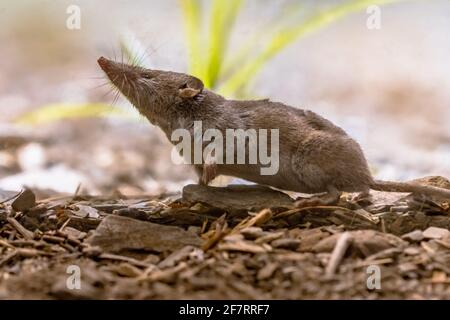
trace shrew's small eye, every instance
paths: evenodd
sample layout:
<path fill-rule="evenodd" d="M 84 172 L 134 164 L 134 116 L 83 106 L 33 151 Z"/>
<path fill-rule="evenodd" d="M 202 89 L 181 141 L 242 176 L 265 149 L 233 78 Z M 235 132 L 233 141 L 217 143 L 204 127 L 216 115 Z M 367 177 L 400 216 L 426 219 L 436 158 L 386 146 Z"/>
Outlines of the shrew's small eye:
<path fill-rule="evenodd" d="M 181 88 L 179 89 L 186 89 L 188 87 L 187 83 L 185 83 L 179 87 Z"/>
<path fill-rule="evenodd" d="M 152 78 L 150 74 L 148 74 L 144 73 L 143 75 L 142 73 L 142 77 L 146 79 L 151 79 Z"/>

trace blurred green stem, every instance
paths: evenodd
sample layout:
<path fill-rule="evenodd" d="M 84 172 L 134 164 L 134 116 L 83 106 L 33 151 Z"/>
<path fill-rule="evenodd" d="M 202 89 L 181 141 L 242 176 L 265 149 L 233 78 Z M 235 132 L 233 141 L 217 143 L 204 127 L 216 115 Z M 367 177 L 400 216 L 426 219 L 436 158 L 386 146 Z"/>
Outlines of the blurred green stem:
<path fill-rule="evenodd" d="M 262 68 L 269 60 L 295 41 L 305 36 L 310 33 L 326 26 L 348 14 L 358 11 L 372 5 L 381 5 L 396 2 L 405 1 L 403 0 L 352 0 L 334 7 L 328 10 L 319 12 L 311 17 L 295 26 L 284 29 L 275 34 L 273 38 L 258 56 L 241 68 L 234 74 L 217 90 L 222 94 L 226 96 L 232 95 L 236 92 L 247 86 L 249 82 Z"/>

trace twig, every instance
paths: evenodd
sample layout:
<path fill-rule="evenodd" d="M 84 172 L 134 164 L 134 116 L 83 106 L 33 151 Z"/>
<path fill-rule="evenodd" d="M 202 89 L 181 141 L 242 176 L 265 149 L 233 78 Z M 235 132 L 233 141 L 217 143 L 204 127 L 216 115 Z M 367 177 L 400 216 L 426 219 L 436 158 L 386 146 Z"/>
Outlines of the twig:
<path fill-rule="evenodd" d="M 79 194 L 80 193 L 82 184 L 80 182 L 77 186 L 77 187 L 72 197 L 72 199 L 75 199 Z"/>
<path fill-rule="evenodd" d="M 7 263 L 12 259 L 17 256 L 25 258 L 30 258 L 35 257 L 39 255 L 46 256 L 53 256 L 53 254 L 51 253 L 29 248 L 16 248 L 12 251 L 2 259 L 0 261 L 0 266 L 1 266 L 6 263 Z"/>
<path fill-rule="evenodd" d="M 201 234 L 205 233 L 208 222 L 208 219 L 205 219 L 203 222 L 200 232 L 200 234 Z"/>
<path fill-rule="evenodd" d="M 68 224 L 71 220 L 70 216 L 63 224 L 59 229 L 60 232 L 63 232 L 64 229 Z"/>
<path fill-rule="evenodd" d="M 223 225 L 217 224 L 214 233 L 206 240 L 202 246 L 202 251 L 206 251 L 212 248 L 223 238 L 227 235 L 229 234 L 228 225 L 226 221 L 225 221 Z"/>
<path fill-rule="evenodd" d="M 7 221 L 22 235 L 25 239 L 30 240 L 34 238 L 34 233 L 28 230 L 19 223 L 15 218 L 11 217 L 7 217 Z"/>
<path fill-rule="evenodd" d="M 327 278 L 331 278 L 335 273 L 338 267 L 342 260 L 347 249 L 351 243 L 352 239 L 350 233 L 346 232 L 344 232 L 339 238 L 336 243 L 335 247 L 332 253 L 328 264 L 326 268 L 325 275 Z"/>
<path fill-rule="evenodd" d="M 18 248 L 16 251 L 19 256 L 26 258 L 32 258 L 38 256 L 54 256 L 54 253 L 46 252 L 44 251 L 31 248 Z"/>

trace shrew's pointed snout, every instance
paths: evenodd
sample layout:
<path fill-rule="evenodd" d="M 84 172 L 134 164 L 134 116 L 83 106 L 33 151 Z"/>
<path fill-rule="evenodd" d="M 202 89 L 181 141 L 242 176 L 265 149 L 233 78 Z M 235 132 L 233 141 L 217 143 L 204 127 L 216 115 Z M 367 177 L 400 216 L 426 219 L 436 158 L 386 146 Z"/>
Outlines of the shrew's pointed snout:
<path fill-rule="evenodd" d="M 130 78 L 125 75 L 130 72 L 129 71 L 128 69 L 124 67 L 124 65 L 108 59 L 101 56 L 97 61 L 100 67 L 104 72 L 111 82 L 114 85 L 121 90 L 125 88 L 122 87 L 126 84 L 123 80 L 125 78 Z"/>
<path fill-rule="evenodd" d="M 106 73 L 110 70 L 112 62 L 113 61 L 111 61 L 107 59 L 102 56 L 97 61 L 102 70 L 106 72 Z"/>
<path fill-rule="evenodd" d="M 129 99 L 136 95 L 135 91 L 137 87 L 136 82 L 139 78 L 138 70 L 134 67 L 123 63 L 119 63 L 108 59 L 103 57 L 99 57 L 97 61 L 100 67 L 104 72 L 111 83 L 112 84 Z"/>
<path fill-rule="evenodd" d="M 97 61 L 99 65 L 101 68 L 111 80 L 116 77 L 122 75 L 126 73 L 130 73 L 130 71 L 124 64 L 115 62 L 115 61 L 110 60 L 101 56 Z"/>
<path fill-rule="evenodd" d="M 116 86 L 124 80 L 129 81 L 133 81 L 137 79 L 139 75 L 135 67 L 122 63 L 118 63 L 112 60 L 102 57 L 100 57 L 97 61 L 102 70 L 104 71 L 107 76 Z"/>

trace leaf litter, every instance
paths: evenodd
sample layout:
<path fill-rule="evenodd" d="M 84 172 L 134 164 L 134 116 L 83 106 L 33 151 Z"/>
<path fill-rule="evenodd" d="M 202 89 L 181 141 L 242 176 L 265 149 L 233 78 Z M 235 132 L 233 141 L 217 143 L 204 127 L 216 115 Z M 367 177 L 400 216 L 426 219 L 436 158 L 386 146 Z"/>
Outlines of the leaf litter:
<path fill-rule="evenodd" d="M 188 185 L 179 196 L 164 194 L 159 196 L 126 198 L 121 196 L 99 197 L 80 195 L 49 198 L 37 201 L 32 190 L 27 189 L 19 194 L 6 193 L 0 207 L 0 298 L 19 299 L 306 299 L 390 298 L 409 299 L 450 299 L 450 220 L 448 203 L 411 195 L 396 197 L 377 195 L 370 201 L 355 202 L 344 197 L 334 206 L 293 208 L 294 200 L 281 192 L 259 186 L 211 187 Z M 81 289 L 71 289 L 67 286 L 68 266 L 80 267 Z M 369 266 L 380 269 L 381 287 L 373 289 L 367 287 Z"/>

